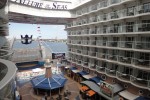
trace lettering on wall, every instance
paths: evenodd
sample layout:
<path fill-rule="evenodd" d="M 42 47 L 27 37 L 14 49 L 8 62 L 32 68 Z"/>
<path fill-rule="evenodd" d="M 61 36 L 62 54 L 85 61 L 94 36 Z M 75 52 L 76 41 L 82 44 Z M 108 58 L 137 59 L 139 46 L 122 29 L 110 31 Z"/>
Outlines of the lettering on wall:
<path fill-rule="evenodd" d="M 37 1 L 33 0 L 35 1 L 31 0 L 10 0 L 13 2 L 21 4 L 30 6 L 38 8 L 50 9 L 61 10 L 68 10 L 70 5 L 71 5 L 71 2 L 58 2 L 56 1 L 52 2 L 48 1 L 50 2 L 46 1 Z"/>

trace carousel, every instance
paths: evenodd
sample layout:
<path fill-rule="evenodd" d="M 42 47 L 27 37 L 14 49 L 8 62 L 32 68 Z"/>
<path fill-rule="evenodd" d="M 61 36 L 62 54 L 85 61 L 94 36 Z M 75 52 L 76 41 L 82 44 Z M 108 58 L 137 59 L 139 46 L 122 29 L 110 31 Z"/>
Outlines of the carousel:
<path fill-rule="evenodd" d="M 45 66 L 45 75 L 38 76 L 33 78 L 31 81 L 35 94 L 40 95 L 46 95 L 51 96 L 51 95 L 60 93 L 61 90 L 64 86 L 67 80 L 64 76 L 58 69 L 57 67 L 54 67 L 52 61 L 51 63 L 49 59 L 47 59 L 44 66 Z"/>

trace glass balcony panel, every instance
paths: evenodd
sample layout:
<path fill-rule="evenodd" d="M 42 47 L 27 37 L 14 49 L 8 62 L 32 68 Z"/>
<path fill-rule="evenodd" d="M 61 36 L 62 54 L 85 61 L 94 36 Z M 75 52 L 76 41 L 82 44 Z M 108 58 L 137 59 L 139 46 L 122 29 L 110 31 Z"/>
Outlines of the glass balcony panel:
<path fill-rule="evenodd" d="M 131 57 L 119 56 L 119 61 L 125 63 L 131 64 L 132 63 L 132 59 L 134 58 Z"/>
<path fill-rule="evenodd" d="M 121 80 L 130 81 L 130 74 L 123 72 L 121 72 L 117 71 L 117 77 L 121 79 Z"/>
<path fill-rule="evenodd" d="M 142 67 L 149 68 L 150 64 L 150 60 L 146 59 L 135 58 L 134 60 L 134 64 L 140 67 Z"/>
<path fill-rule="evenodd" d="M 147 78 L 148 74 L 146 77 L 146 74 L 144 75 L 140 73 L 139 72 L 138 76 L 135 76 L 131 75 L 131 82 L 136 85 L 145 87 L 149 87 L 149 80 Z M 142 77 L 142 75 L 143 75 L 143 76 Z"/>
<path fill-rule="evenodd" d="M 102 46 L 103 45 L 102 40 L 97 40 L 96 43 L 97 46 Z"/>
<path fill-rule="evenodd" d="M 105 70 L 107 74 L 115 76 L 116 74 L 116 70 L 113 66 L 111 69 L 107 68 L 105 68 Z"/>

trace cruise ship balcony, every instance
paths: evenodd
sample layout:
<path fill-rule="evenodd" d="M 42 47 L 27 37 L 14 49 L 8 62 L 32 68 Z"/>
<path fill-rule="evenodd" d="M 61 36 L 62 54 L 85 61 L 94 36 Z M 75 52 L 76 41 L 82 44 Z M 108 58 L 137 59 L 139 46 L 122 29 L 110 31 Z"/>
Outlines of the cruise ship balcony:
<path fill-rule="evenodd" d="M 150 8 L 145 6 L 148 6 L 145 4 L 141 5 L 140 5 L 136 7 L 136 12 L 137 10 L 136 14 L 140 14 L 149 13 L 150 12 Z"/>
<path fill-rule="evenodd" d="M 87 61 L 82 61 L 82 66 L 86 68 L 88 68 L 89 65 Z"/>
<path fill-rule="evenodd" d="M 148 41 L 135 41 L 134 44 L 135 45 L 135 49 L 142 49 L 149 50 L 150 48 L 150 42 Z"/>
<path fill-rule="evenodd" d="M 89 45 L 96 45 L 96 40 L 90 40 L 89 43 Z"/>
<path fill-rule="evenodd" d="M 130 75 L 126 73 L 117 71 L 117 74 L 116 75 L 118 79 L 124 82 L 130 82 Z"/>
<path fill-rule="evenodd" d="M 88 44 L 88 40 L 82 40 L 82 45 L 87 45 Z"/>
<path fill-rule="evenodd" d="M 118 13 L 119 15 L 119 11 L 113 11 L 115 12 L 111 12 L 109 16 L 110 18 L 108 19 L 114 19 L 119 18 Z"/>
<path fill-rule="evenodd" d="M 96 66 L 96 70 L 99 74 L 100 73 L 104 74 L 105 72 L 105 67 L 103 67 L 98 65 Z"/>
<path fill-rule="evenodd" d="M 115 61 L 119 60 L 118 59 L 118 55 L 116 55 L 108 54 L 107 57 L 107 59 Z"/>
<path fill-rule="evenodd" d="M 94 57 L 96 56 L 96 52 L 90 51 L 88 51 L 88 55 Z"/>
<path fill-rule="evenodd" d="M 89 20 L 90 23 L 95 22 L 97 22 L 97 17 L 90 17 Z"/>
<path fill-rule="evenodd" d="M 11 50 L 0 49 L 0 59 L 11 60 L 13 55 L 13 51 Z"/>
<path fill-rule="evenodd" d="M 119 41 L 119 47 L 124 48 L 133 48 L 133 41 Z"/>
<path fill-rule="evenodd" d="M 87 24 L 88 23 L 88 19 L 82 19 L 82 24 Z"/>
<path fill-rule="evenodd" d="M 119 69 L 116 74 L 118 80 L 119 79 L 121 81 L 130 83 L 130 75 L 132 74 L 133 70 L 131 68 L 123 66 L 119 66 Z"/>
<path fill-rule="evenodd" d="M 80 60 L 77 60 L 78 64 L 81 65 L 82 64 L 82 60 L 78 59 Z"/>
<path fill-rule="evenodd" d="M 97 10 L 97 4 L 95 4 L 90 6 L 89 5 L 89 10 L 90 12 L 96 10 Z"/>
<path fill-rule="evenodd" d="M 118 56 L 118 60 L 123 63 L 131 64 L 133 59 L 132 57 L 120 56 Z"/>
<path fill-rule="evenodd" d="M 95 71 L 96 69 L 96 65 L 91 63 L 90 65 L 89 63 L 89 67 L 90 69 Z"/>
<path fill-rule="evenodd" d="M 82 50 L 78 50 L 77 48 L 77 53 L 81 54 L 82 52 Z"/>
<path fill-rule="evenodd" d="M 96 56 L 97 58 L 101 58 L 105 59 L 106 58 L 106 54 L 104 53 L 100 53 L 96 52 Z"/>
<path fill-rule="evenodd" d="M 107 44 L 107 46 L 112 47 L 118 47 L 118 41 L 108 41 Z"/>
<path fill-rule="evenodd" d="M 145 89 L 150 88 L 150 73 L 145 71 L 140 70 L 136 70 L 136 69 L 132 72 L 134 72 L 132 76 L 131 74 L 130 82 L 131 80 L 132 84 L 140 88 L 144 88 Z"/>
<path fill-rule="evenodd" d="M 116 76 L 116 72 L 118 67 L 113 65 L 114 64 L 111 65 L 106 67 L 105 70 L 106 74 L 112 77 L 113 75 L 113 77 Z"/>
<path fill-rule="evenodd" d="M 135 65 L 142 68 L 150 68 L 150 60 L 148 59 L 144 59 L 137 58 L 133 59 L 134 61 L 133 60 L 134 64 Z"/>
<path fill-rule="evenodd" d="M 119 3 L 122 1 L 126 1 L 124 0 L 110 0 L 109 3 L 110 5 L 114 4 Z"/>
<path fill-rule="evenodd" d="M 97 46 L 101 46 L 105 45 L 105 41 L 104 44 L 102 40 L 97 40 L 96 43 Z"/>
<path fill-rule="evenodd" d="M 97 8 L 100 9 L 104 7 L 107 7 L 109 3 L 108 4 L 108 0 L 104 0 L 106 1 L 102 1 L 98 3 Z"/>
<path fill-rule="evenodd" d="M 88 55 L 88 51 L 86 50 L 84 50 L 82 51 L 83 55 Z"/>

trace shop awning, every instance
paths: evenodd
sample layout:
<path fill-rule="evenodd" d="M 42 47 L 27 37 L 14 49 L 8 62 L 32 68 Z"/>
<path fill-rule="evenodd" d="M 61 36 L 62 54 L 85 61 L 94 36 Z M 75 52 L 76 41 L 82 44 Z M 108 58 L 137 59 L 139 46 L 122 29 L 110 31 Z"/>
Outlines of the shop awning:
<path fill-rule="evenodd" d="M 82 92 L 87 91 L 89 88 L 86 86 L 82 86 L 80 89 Z"/>
<path fill-rule="evenodd" d="M 78 74 L 84 76 L 82 75 L 86 75 L 89 74 L 85 71 L 82 71 L 78 72 Z"/>
<path fill-rule="evenodd" d="M 79 70 L 72 70 L 73 73 L 77 73 L 81 71 Z"/>
<path fill-rule="evenodd" d="M 113 88 L 113 93 L 117 93 L 123 90 L 124 88 L 119 84 L 115 84 L 111 85 Z"/>
<path fill-rule="evenodd" d="M 150 100 L 150 98 L 142 96 L 139 97 L 134 100 Z"/>
<path fill-rule="evenodd" d="M 91 78 L 90 77 L 89 81 L 93 81 L 98 84 L 99 83 L 101 83 L 102 79 L 100 77 L 96 76 Z"/>
<path fill-rule="evenodd" d="M 84 84 L 88 86 L 89 88 L 98 93 L 100 93 L 100 90 L 99 86 L 95 83 L 91 81 L 84 81 L 80 83 L 83 84 Z"/>
<path fill-rule="evenodd" d="M 128 99 L 129 100 L 134 100 L 139 97 L 139 96 L 131 93 L 126 90 L 125 90 L 121 92 L 119 92 L 119 95 L 123 97 L 124 98 Z"/>
<path fill-rule="evenodd" d="M 86 79 L 89 79 L 93 77 L 95 77 L 89 74 L 86 75 L 84 75 L 82 76 Z"/>
<path fill-rule="evenodd" d="M 96 92 L 92 90 L 88 90 L 90 91 L 87 91 L 87 95 L 91 97 L 92 96 L 95 94 L 96 94 Z"/>
<path fill-rule="evenodd" d="M 76 70 L 78 68 L 74 67 L 70 67 L 70 70 Z"/>

